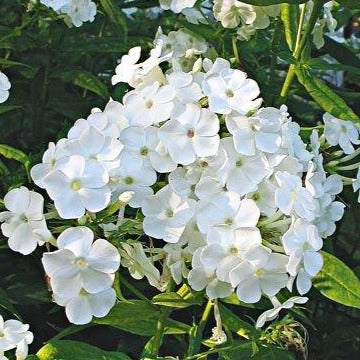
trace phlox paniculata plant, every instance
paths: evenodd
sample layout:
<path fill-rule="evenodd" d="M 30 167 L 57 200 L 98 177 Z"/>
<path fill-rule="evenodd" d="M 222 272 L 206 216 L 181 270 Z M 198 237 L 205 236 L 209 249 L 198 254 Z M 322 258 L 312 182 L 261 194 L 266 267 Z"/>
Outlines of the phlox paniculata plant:
<path fill-rule="evenodd" d="M 140 46 L 134 47 L 120 59 L 112 77 L 112 84 L 125 83 L 129 88 L 120 102 L 110 99 L 103 111 L 95 107 L 87 117 L 76 120 L 64 138 L 50 143 L 39 164 L 32 167 L 30 174 L 38 192 L 23 186 L 9 191 L 4 198 L 5 211 L 0 213 L 1 228 L 11 250 L 27 255 L 43 246 L 42 261 L 54 302 L 63 308 L 70 323 L 81 326 L 106 317 L 121 297 L 114 280 L 127 272 L 135 282 L 143 278 L 154 291 L 169 292 L 177 287 L 207 298 L 214 307 L 215 326 L 211 340 L 219 346 L 228 340 L 220 316 L 218 299 L 228 299 L 245 304 L 255 304 L 267 298 L 269 306 L 257 319 L 255 327 L 260 328 L 277 317 L 280 311 L 307 302 L 313 279 L 320 273 L 324 262 L 321 250 L 328 237 L 334 234 L 337 222 L 343 218 L 345 205 L 338 197 L 345 185 L 356 192 L 360 186 L 360 171 L 356 179 L 339 175 L 341 171 L 356 170 L 359 164 L 346 165 L 360 154 L 359 128 L 354 122 L 325 113 L 320 124 L 313 128 L 303 128 L 293 120 L 285 103 L 278 107 L 264 107 L 259 84 L 233 62 L 213 54 L 215 50 L 202 37 L 184 29 L 165 33 L 159 27 L 150 54 L 144 54 Z M 213 15 L 225 28 L 237 28 L 237 36 L 245 40 L 257 29 L 267 28 L 270 17 L 279 15 L 279 6 L 261 7 L 234 1 L 214 0 Z M 21 360 L 33 338 L 26 325 L 0 319 L 0 353 L 16 348 Z M 91 1 L 42 1 L 60 14 L 68 14 L 75 26 L 94 19 L 96 8 Z M 159 1 L 163 8 L 178 13 L 194 6 L 195 1 L 165 1 Z M 7 98 L 10 84 L 6 76 L 0 72 L 0 101 Z M 135 224 L 137 231 L 126 233 L 128 224 Z M 76 16 L 70 12 L 77 5 Z"/>

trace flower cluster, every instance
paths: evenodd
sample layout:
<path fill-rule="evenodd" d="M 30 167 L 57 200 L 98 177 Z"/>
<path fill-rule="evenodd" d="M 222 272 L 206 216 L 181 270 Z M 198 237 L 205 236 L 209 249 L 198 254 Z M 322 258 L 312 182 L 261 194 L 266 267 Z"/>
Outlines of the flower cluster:
<path fill-rule="evenodd" d="M 40 3 L 52 9 L 61 15 L 65 15 L 68 20 L 76 27 L 82 26 L 84 22 L 93 22 L 95 18 L 96 12 L 96 5 L 93 1 L 89 0 L 40 0 Z"/>
<path fill-rule="evenodd" d="M 15 352 L 16 360 L 26 360 L 28 353 L 28 345 L 33 342 L 33 334 L 29 330 L 29 325 L 13 319 L 4 321 L 3 317 L 0 314 L 0 360 L 8 360 L 8 357 L 3 354 L 16 348 Z"/>
<path fill-rule="evenodd" d="M 213 61 L 206 57 L 208 46 L 204 40 L 184 30 L 164 34 L 159 30 L 149 58 L 140 63 L 141 47 L 135 47 L 122 57 L 112 83 L 124 82 L 132 88 L 124 97 L 122 103 L 111 100 L 103 111 L 95 108 L 87 119 L 78 119 L 65 137 L 56 143 L 50 143 L 41 163 L 32 168 L 31 175 L 36 185 L 46 190 L 61 219 L 77 219 L 82 225 L 92 224 L 92 229 L 100 222 L 99 230 L 110 240 L 99 239 L 93 242 L 94 232 L 87 227 L 69 227 L 57 238 L 57 250 L 43 254 L 43 265 L 49 277 L 55 301 L 66 308 L 67 317 L 75 324 L 85 324 L 93 318 L 105 316 L 117 300 L 112 285 L 120 263 L 136 279 L 146 278 L 151 285 L 163 291 L 169 281 L 180 284 L 186 280 L 194 291 L 205 291 L 209 299 L 226 298 L 235 292 L 239 300 L 246 303 L 257 303 L 263 295 L 271 299 L 274 309 L 264 314 L 258 321 L 259 326 L 274 318 L 281 309 L 305 302 L 305 298 L 293 297 L 281 304 L 276 297 L 283 288 L 303 295 L 311 289 L 313 277 L 321 270 L 323 263 L 320 251 L 324 239 L 334 233 L 336 221 L 342 218 L 345 206 L 335 198 L 342 190 L 344 182 L 359 189 L 359 180 L 349 181 L 337 174 L 337 170 L 348 170 L 340 164 L 352 159 L 360 152 L 353 147 L 359 143 L 359 129 L 352 123 L 325 113 L 321 131 L 314 129 L 308 143 L 304 142 L 300 126 L 292 120 L 285 105 L 279 108 L 263 107 L 258 84 L 244 72 L 233 68 L 227 60 L 218 57 Z M 42 196 L 22 188 L 10 191 L 4 201 L 9 212 L 2 213 L 3 232 L 14 250 L 29 253 L 39 244 L 50 239 L 42 212 Z M 144 236 L 131 240 L 117 239 L 115 248 L 111 243 L 124 220 L 125 205 L 142 211 Z M 101 222 L 107 212 L 112 214 L 118 210 L 119 218 L 111 224 Z M 330 162 L 323 155 L 325 150 L 328 159 L 331 147 L 340 145 Z M 20 196 L 29 200 L 18 204 Z"/>

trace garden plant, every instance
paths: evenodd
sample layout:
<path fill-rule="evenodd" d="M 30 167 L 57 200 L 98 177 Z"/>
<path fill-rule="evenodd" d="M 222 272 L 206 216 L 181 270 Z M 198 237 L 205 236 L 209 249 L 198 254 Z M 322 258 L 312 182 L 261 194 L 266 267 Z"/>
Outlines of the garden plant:
<path fill-rule="evenodd" d="M 233 360 L 358 359 L 360 355 L 360 169 L 360 0 L 0 0 L 0 360 L 176 360 Z"/>

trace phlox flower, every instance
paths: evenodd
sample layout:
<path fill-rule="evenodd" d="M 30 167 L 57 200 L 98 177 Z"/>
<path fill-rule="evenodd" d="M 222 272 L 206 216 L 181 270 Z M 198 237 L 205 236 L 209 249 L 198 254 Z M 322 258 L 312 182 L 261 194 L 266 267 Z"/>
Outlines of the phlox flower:
<path fill-rule="evenodd" d="M 0 104 L 4 102 L 8 99 L 9 95 L 9 89 L 11 88 L 11 84 L 8 78 L 4 73 L 0 71 Z"/>
<path fill-rule="evenodd" d="M 183 9 L 193 7 L 196 2 L 196 0 L 160 0 L 159 2 L 161 7 L 165 10 L 170 10 L 176 13 L 180 13 Z"/>
<path fill-rule="evenodd" d="M 109 203 L 111 194 L 107 184 L 109 180 L 109 176 L 104 167 L 94 160 L 86 161 L 84 157 L 77 155 L 72 155 L 59 159 L 56 163 L 55 168 L 47 175 L 43 181 L 44 186 L 52 200 L 54 200 L 55 206 L 59 214 L 63 218 L 68 219 L 81 217 L 85 212 L 85 210 L 96 212 L 103 210 Z"/>
<path fill-rule="evenodd" d="M 0 222 L 2 222 L 1 229 L 4 236 L 8 237 L 8 244 L 11 250 L 27 255 L 34 251 L 38 245 L 42 245 L 47 241 L 53 238 L 47 227 L 43 213 L 44 199 L 41 195 L 24 187 L 20 187 L 12 190 L 7 193 L 4 198 L 4 204 L 8 211 L 0 212 Z"/>
<path fill-rule="evenodd" d="M 169 184 L 155 194 L 146 198 L 143 204 L 142 210 L 145 216 L 143 223 L 144 232 L 148 235 L 159 239 L 163 239 L 165 242 L 176 243 L 184 231 L 186 225 L 193 215 L 194 200 L 183 198 L 174 192 L 173 188 Z"/>
<path fill-rule="evenodd" d="M 104 239 L 98 239 L 94 241 L 94 234 L 89 228 L 83 227 L 73 227 L 67 229 L 61 233 L 57 240 L 58 251 L 44 253 L 42 260 L 46 273 L 50 278 L 50 283 L 53 291 L 58 297 L 70 298 L 78 296 L 82 288 L 86 293 L 97 294 L 111 287 L 114 279 L 114 273 L 118 270 L 120 263 L 120 256 L 118 251 L 114 246 Z"/>
<path fill-rule="evenodd" d="M 323 265 L 323 260 L 321 255 L 318 251 L 322 248 L 323 242 L 315 225 L 309 223 L 302 219 L 297 219 L 291 226 L 289 230 L 282 236 L 282 241 L 286 254 L 290 256 L 287 268 L 288 272 L 292 276 L 298 275 L 296 284 L 299 292 L 302 295 L 309 291 L 311 287 L 311 277 L 315 276 L 321 269 Z"/>
<path fill-rule="evenodd" d="M 219 128 L 219 121 L 216 115 L 212 113 L 207 109 L 203 109 L 194 104 L 187 104 L 184 112 L 176 120 L 171 119 L 162 126 L 159 131 L 159 135 L 161 140 L 167 148 L 171 157 L 174 162 L 184 165 L 188 165 L 195 161 L 197 157 L 204 157 L 216 155 L 219 147 L 220 139 L 218 134 Z"/>
<path fill-rule="evenodd" d="M 288 256 L 282 254 L 274 253 L 267 247 L 261 245 L 250 249 L 244 255 L 244 261 L 232 269 L 229 275 L 232 286 L 237 287 L 236 292 L 239 299 L 244 302 L 249 303 L 255 303 L 259 301 L 263 293 L 269 296 L 274 296 L 287 284 L 288 278 L 286 267 L 288 260 Z"/>
<path fill-rule="evenodd" d="M 200 259 L 204 265 L 216 269 L 216 275 L 220 281 L 230 282 L 229 273 L 233 269 L 243 261 L 244 255 L 248 250 L 261 244 L 261 235 L 259 230 L 255 227 L 234 229 L 222 226 L 213 227 L 208 233 L 206 240 L 207 244 L 201 252 Z"/>

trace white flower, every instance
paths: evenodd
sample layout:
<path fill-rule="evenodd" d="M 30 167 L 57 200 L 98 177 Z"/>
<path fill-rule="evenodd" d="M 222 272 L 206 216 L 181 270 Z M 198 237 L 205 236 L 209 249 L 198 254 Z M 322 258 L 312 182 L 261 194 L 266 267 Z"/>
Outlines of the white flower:
<path fill-rule="evenodd" d="M 217 195 L 203 206 L 196 212 L 196 217 L 199 230 L 203 233 L 207 233 L 213 226 L 218 225 L 229 226 L 233 228 L 248 227 L 255 227 L 260 217 L 260 211 L 254 201 L 250 199 L 241 200 L 238 194 L 230 192 L 224 192 Z"/>
<path fill-rule="evenodd" d="M 183 197 L 194 198 L 192 199 L 197 199 L 197 196 L 195 195 L 196 187 L 200 179 L 201 174 L 197 172 L 192 172 L 187 170 L 186 167 L 178 167 L 168 175 L 168 183 L 172 186 L 176 193 Z"/>
<path fill-rule="evenodd" d="M 44 199 L 41 195 L 33 191 L 29 191 L 25 186 L 12 190 L 7 193 L 4 198 L 4 202 L 5 206 L 9 211 L 0 212 L 0 222 L 3 222 L 1 228 L 3 235 L 9 238 L 8 243 L 11 250 L 19 252 L 24 255 L 27 255 L 34 251 L 38 245 L 43 245 L 45 241 L 49 241 L 52 237 L 50 232 L 48 231 L 43 212 Z"/>
<path fill-rule="evenodd" d="M 46 6 L 51 8 L 56 11 L 60 10 L 63 6 L 67 5 L 71 0 L 40 0 L 40 3 Z"/>
<path fill-rule="evenodd" d="M 143 247 L 141 243 L 135 243 L 131 244 L 123 243 L 121 244 L 120 253 L 122 258 L 121 265 L 127 268 L 130 274 L 134 279 L 139 280 L 145 276 L 148 280 L 149 284 L 159 289 L 161 286 L 160 272 L 153 264 L 146 255 L 144 251 Z"/>
<path fill-rule="evenodd" d="M 162 45 L 160 42 L 155 48 L 151 50 L 150 57 L 140 64 L 139 62 L 141 54 L 141 47 L 139 46 L 130 49 L 128 53 L 122 57 L 120 62 L 117 66 L 115 70 L 116 75 L 112 76 L 112 84 L 114 85 L 120 82 L 127 83 L 134 88 L 143 87 L 147 85 L 151 85 L 154 81 L 159 81 L 160 83 L 164 83 L 166 79 L 162 71 L 158 65 L 164 61 L 168 60 L 170 57 L 169 55 L 161 56 Z"/>
<path fill-rule="evenodd" d="M 262 313 L 258 318 L 256 322 L 256 328 L 260 328 L 264 326 L 265 322 L 274 320 L 282 309 L 288 309 L 292 308 L 295 304 L 303 304 L 307 302 L 308 298 L 307 297 L 303 297 L 295 296 L 296 297 L 292 297 L 287 300 L 282 304 L 281 303 L 277 301 L 273 309 L 268 310 Z"/>
<path fill-rule="evenodd" d="M 217 226 L 212 228 L 207 235 L 207 245 L 203 249 L 201 253 L 200 260 L 206 266 L 212 267 L 216 269 L 216 274 L 219 280 L 223 281 L 230 282 L 229 273 L 234 268 L 242 261 L 246 252 L 253 247 L 259 246 L 261 243 L 261 235 L 259 230 L 255 227 L 233 229 L 226 227 Z"/>
<path fill-rule="evenodd" d="M 236 0 L 215 0 L 213 10 L 215 18 L 219 21 L 221 21 L 222 26 L 229 28 L 234 28 L 238 26 L 241 22 L 246 24 L 250 24 L 254 22 L 256 18 L 256 14 L 252 5 L 246 4 Z"/>
<path fill-rule="evenodd" d="M 280 11 L 280 5 L 275 4 L 277 5 L 261 6 L 254 6 L 254 9 L 256 13 L 256 18 L 253 24 L 256 29 L 263 29 L 267 28 L 270 24 L 270 18 L 268 17 L 275 17 L 279 15 Z"/>
<path fill-rule="evenodd" d="M 282 124 L 281 111 L 277 109 L 269 107 L 260 109 L 259 111 L 250 117 L 242 116 L 238 116 L 231 114 L 226 117 L 226 125 L 229 131 L 233 136 L 235 149 L 240 153 L 246 155 L 255 155 L 257 149 L 263 151 L 263 152 L 274 153 L 278 150 L 281 144 L 281 126 Z"/>
<path fill-rule="evenodd" d="M 275 200 L 276 204 L 283 213 L 287 215 L 297 214 L 298 216 L 310 221 L 314 220 L 318 212 L 318 205 L 308 189 L 302 187 L 302 182 L 300 177 L 295 175 L 290 174 L 287 172 L 282 172 L 278 171 L 275 176 L 279 186 L 275 192 Z"/>
<path fill-rule="evenodd" d="M 319 204 L 320 206 L 319 211 L 319 215 L 313 223 L 315 224 L 322 238 L 325 238 L 332 235 L 336 231 L 336 227 L 335 222 L 341 220 L 343 216 L 344 212 L 345 206 L 344 204 L 338 201 L 333 201 L 331 195 L 326 194 L 321 198 L 319 200 Z"/>
<path fill-rule="evenodd" d="M 93 22 L 95 18 L 96 12 L 96 4 L 90 0 L 71 0 L 71 2 L 60 9 L 61 13 L 66 13 L 75 27 L 79 27 L 83 25 L 83 23 L 88 21 Z"/>
<path fill-rule="evenodd" d="M 93 316 L 101 318 L 107 315 L 116 302 L 116 294 L 114 288 L 109 288 L 93 294 L 82 289 L 75 295 L 71 297 L 62 297 L 55 293 L 54 294 L 54 299 L 57 304 L 65 307 L 66 316 L 71 323 L 78 325 L 83 325 L 91 322 Z"/>
<path fill-rule="evenodd" d="M 97 108 L 92 109 L 91 113 L 86 120 L 84 119 L 78 119 L 69 131 L 68 136 L 69 139 L 75 139 L 79 138 L 81 134 L 87 128 L 91 126 L 95 128 L 105 136 L 109 136 L 114 138 L 118 138 L 122 130 L 128 127 L 128 121 L 124 114 L 124 106 L 120 103 L 116 101 L 110 100 L 103 111 Z"/>
<path fill-rule="evenodd" d="M 73 155 L 58 160 L 54 169 L 47 175 L 43 181 L 45 187 L 51 199 L 54 200 L 55 206 L 60 216 L 66 219 L 77 218 L 85 214 L 85 209 L 94 212 L 102 211 L 109 203 L 110 199 L 110 190 L 106 185 L 109 179 L 108 173 L 97 161 L 91 160 L 87 161 L 81 156 L 77 155 Z"/>
<path fill-rule="evenodd" d="M 176 13 L 180 13 L 183 9 L 193 7 L 196 1 L 197 0 L 159 0 L 160 4 L 161 7 L 166 10 L 170 10 Z"/>
<path fill-rule="evenodd" d="M 323 260 L 321 255 L 318 251 L 322 248 L 323 242 L 315 225 L 310 224 L 302 219 L 297 219 L 291 226 L 289 230 L 282 236 L 282 241 L 286 254 L 290 256 L 289 262 L 287 266 L 287 269 L 290 275 L 295 276 L 298 274 L 297 283 L 297 288 L 302 295 L 311 289 L 311 277 L 315 276 L 321 269 L 323 265 Z"/>
<path fill-rule="evenodd" d="M 11 319 L 11 320 L 4 321 L 3 317 L 0 314 L 0 356 L 2 351 L 3 352 L 16 348 L 23 340 L 27 344 L 31 344 L 33 340 L 33 334 L 29 330 L 29 325 L 21 323 L 20 321 Z"/>
<path fill-rule="evenodd" d="M 125 114 L 128 119 L 131 126 L 136 126 L 145 127 L 165 121 L 169 118 L 174 106 L 173 102 L 175 94 L 175 90 L 173 86 L 169 85 L 161 86 L 157 81 L 151 85 L 144 88 L 138 91 L 132 90 L 124 96 Z"/>
<path fill-rule="evenodd" d="M 169 84 L 174 86 L 176 92 L 175 94 L 176 102 L 174 102 L 175 107 L 172 114 L 172 117 L 178 117 L 184 110 L 186 104 L 194 103 L 195 104 L 204 96 L 201 89 L 200 85 L 194 81 L 194 77 L 190 73 L 186 73 L 181 71 L 174 71 L 166 76 Z"/>
<path fill-rule="evenodd" d="M 91 160 L 92 162 L 96 162 L 107 170 L 109 170 L 118 167 L 120 162 L 119 157 L 120 153 L 123 148 L 123 146 L 120 141 L 110 136 L 106 136 L 96 128 L 92 126 L 88 126 L 79 136 L 78 138 L 68 140 L 64 145 L 64 149 L 70 155 L 80 155 L 86 160 Z"/>
<path fill-rule="evenodd" d="M 235 150 L 232 137 L 222 139 L 221 145 L 226 152 L 227 157 L 227 161 L 224 167 L 218 171 L 217 177 L 224 183 L 226 183 L 227 190 L 235 192 L 242 196 L 250 192 L 256 191 L 259 183 L 268 175 L 270 175 L 270 170 L 269 165 L 264 155 L 260 152 L 253 156 L 246 156 L 240 154 Z"/>
<path fill-rule="evenodd" d="M 262 293 L 266 294 L 268 296 L 275 296 L 280 290 L 280 289 L 286 286 L 288 279 L 286 272 L 286 266 L 289 260 L 286 255 L 274 253 L 269 249 L 261 245 L 247 251 L 244 256 L 245 261 L 233 268 L 229 274 L 232 286 L 237 288 L 236 292 L 239 299 L 246 303 L 255 303 L 260 300 Z"/>
<path fill-rule="evenodd" d="M 61 139 L 55 144 L 52 142 L 49 143 L 48 148 L 44 153 L 42 159 L 42 163 L 33 166 L 30 173 L 33 180 L 36 185 L 42 188 L 45 188 L 43 181 L 46 176 L 53 170 L 58 159 L 65 156 L 69 155 L 66 150 L 64 146 L 68 139 Z"/>
<path fill-rule="evenodd" d="M 120 156 L 122 165 L 129 163 L 135 164 L 139 164 L 139 166 L 150 166 L 160 173 L 169 172 L 175 170 L 177 165 L 171 158 L 164 144 L 160 141 L 158 128 L 151 126 L 144 129 L 144 128 L 136 126 L 131 126 L 121 132 L 120 136 L 120 140 L 124 146 L 124 148 Z"/>
<path fill-rule="evenodd" d="M 145 216 L 143 223 L 144 232 L 148 235 L 172 243 L 177 243 L 184 230 L 186 225 L 193 215 L 193 202 L 191 199 L 187 200 L 176 194 L 171 186 L 167 185 L 156 193 L 155 195 L 150 196 L 144 201 L 142 209 Z"/>
<path fill-rule="evenodd" d="M 223 298 L 229 296 L 233 291 L 231 284 L 227 282 L 220 281 L 217 277 L 215 272 L 216 268 L 214 265 L 206 264 L 200 260 L 202 248 L 199 248 L 193 255 L 192 264 L 192 268 L 188 275 L 188 281 L 190 286 L 196 291 L 200 291 L 206 288 L 206 294 L 210 299 Z"/>
<path fill-rule="evenodd" d="M 160 128 L 159 135 L 161 140 L 167 148 L 172 159 L 177 163 L 184 165 L 188 165 L 195 161 L 197 157 L 201 157 L 212 156 L 216 154 L 219 148 L 220 138 L 218 134 L 219 128 L 219 121 L 216 115 L 211 112 L 207 109 L 203 109 L 194 104 L 188 104 L 183 113 L 179 116 L 177 120 L 171 120 L 167 122 Z"/>
<path fill-rule="evenodd" d="M 9 95 L 9 89 L 11 88 L 11 84 L 8 78 L 4 73 L 0 71 L 0 104 L 4 102 L 8 99 Z"/>
<path fill-rule="evenodd" d="M 325 124 L 324 131 L 325 137 L 329 144 L 333 146 L 339 145 L 345 154 L 350 154 L 354 152 L 354 148 L 352 144 L 360 145 L 359 134 L 359 130 L 353 122 L 349 121 L 345 121 L 337 118 L 328 113 L 323 114 L 323 119 Z"/>
<path fill-rule="evenodd" d="M 239 70 L 230 69 L 230 64 L 222 59 L 217 59 L 210 70 L 206 74 L 202 86 L 203 91 L 206 96 L 208 96 L 209 108 L 213 112 L 221 114 L 228 114 L 233 110 L 241 115 L 245 115 L 250 111 L 256 110 L 261 104 L 262 100 L 261 98 L 257 99 L 260 93 L 260 91 L 256 81 L 247 78 L 247 74 Z"/>
<path fill-rule="evenodd" d="M 89 228 L 83 227 L 73 227 L 67 229 L 61 233 L 57 240 L 57 245 L 59 249 L 53 252 L 44 253 L 42 260 L 45 270 L 50 279 L 52 289 L 57 296 L 62 297 L 69 298 L 77 296 L 82 289 L 89 293 L 94 294 L 101 292 L 111 287 L 114 280 L 114 273 L 118 270 L 120 263 L 120 257 L 119 253 L 115 247 L 107 241 L 103 239 L 98 239 L 94 242 L 94 234 Z"/>
<path fill-rule="evenodd" d="M 127 162 L 110 172 L 110 181 L 109 185 L 113 192 L 113 197 L 116 197 L 126 191 L 131 191 L 133 194 L 129 202 L 130 206 L 137 208 L 142 206 L 144 199 L 148 196 L 153 194 L 153 190 L 149 187 L 156 182 L 156 173 L 150 166 L 144 166 L 140 163 L 132 162 Z"/>
<path fill-rule="evenodd" d="M 277 186 L 271 181 L 265 178 L 259 185 L 256 191 L 251 193 L 247 193 L 246 197 L 253 200 L 260 210 L 262 214 L 263 214 L 269 217 L 275 213 L 277 209 L 277 206 L 275 202 L 275 193 Z"/>

